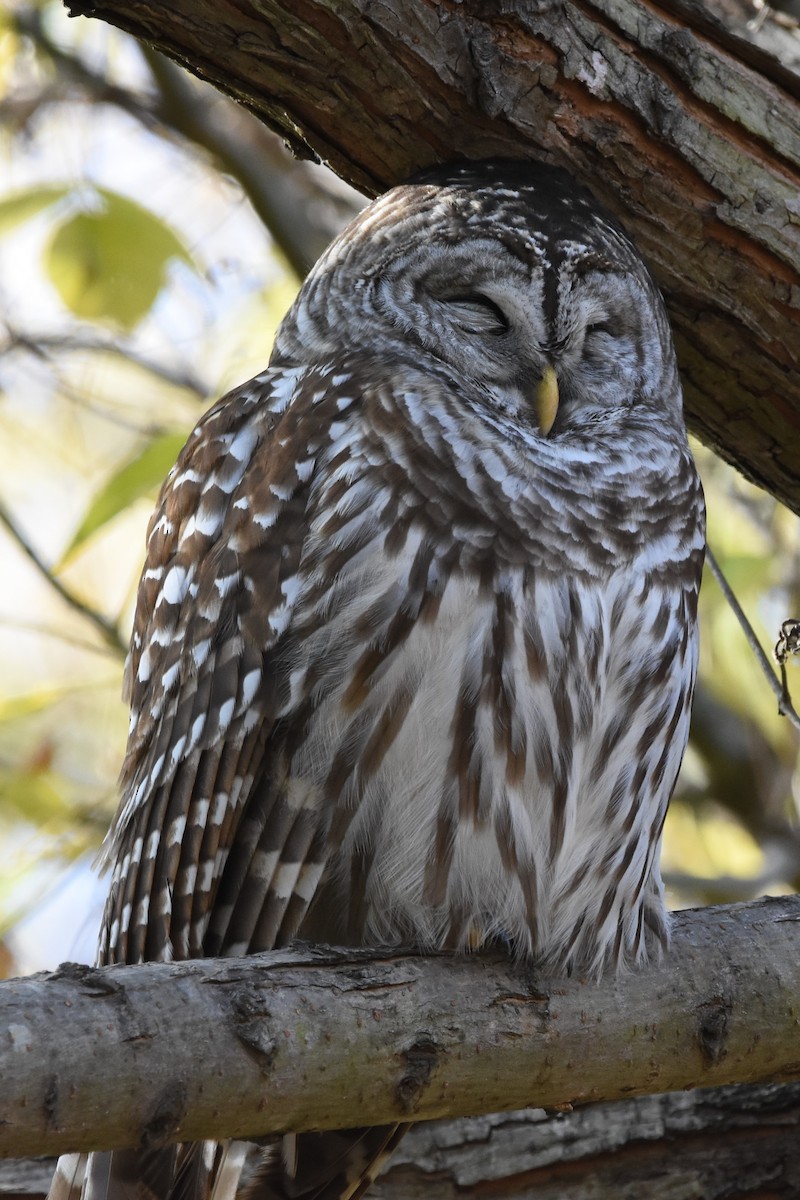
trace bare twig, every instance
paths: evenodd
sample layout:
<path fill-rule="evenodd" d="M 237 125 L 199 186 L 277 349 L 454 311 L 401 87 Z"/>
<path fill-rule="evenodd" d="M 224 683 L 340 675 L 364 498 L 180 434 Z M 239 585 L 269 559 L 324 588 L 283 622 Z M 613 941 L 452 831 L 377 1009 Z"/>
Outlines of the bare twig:
<path fill-rule="evenodd" d="M 17 329 L 4 315 L 2 322 L 8 339 L 7 352 L 18 349 L 29 353 L 47 362 L 51 361 L 54 354 L 67 353 L 88 353 L 107 354 L 121 358 L 172 386 L 190 391 L 201 401 L 208 399 L 209 388 L 189 370 L 178 367 L 173 368 L 110 339 L 73 331 L 63 334 L 39 334 L 30 336 Z"/>
<path fill-rule="evenodd" d="M 709 546 L 706 547 L 706 561 L 727 602 L 732 610 L 768 682 L 778 701 L 778 713 L 787 717 L 794 728 L 800 732 L 800 719 L 792 704 L 785 683 L 785 675 L 783 682 L 778 678 L 761 646 L 751 625 L 726 579 Z"/>
<path fill-rule="evenodd" d="M 103 615 L 84 602 L 62 583 L 51 571 L 18 527 L 4 505 L 0 501 L 0 522 L 6 529 L 12 538 L 48 583 L 69 606 L 87 620 L 99 631 L 107 646 L 119 655 L 124 656 L 127 651 L 125 643 L 117 627 L 106 619 Z"/>
<path fill-rule="evenodd" d="M 98 101 L 119 105 L 152 130 L 160 123 L 149 101 L 128 89 L 112 83 L 102 74 L 94 71 L 82 60 L 57 44 L 47 33 L 40 10 L 32 5 L 23 5 L 10 13 L 10 19 L 16 32 L 30 39 L 36 47 L 49 57 L 69 83 L 74 83 L 90 92 Z M 51 84 L 36 97 L 34 107 L 38 109 L 40 99 L 64 99 Z M 6 99 L 0 107 L 0 114 L 14 113 L 14 103 Z M 21 107 L 23 115 L 30 115 L 34 109 L 33 103 L 23 101 Z"/>
<path fill-rule="evenodd" d="M 87 637 L 78 636 L 61 629 L 39 622 L 0 618 L 0 628 L 5 628 L 22 633 L 27 633 L 37 637 L 51 639 L 73 647 L 103 656 L 107 656 L 107 646 L 99 644 Z"/>

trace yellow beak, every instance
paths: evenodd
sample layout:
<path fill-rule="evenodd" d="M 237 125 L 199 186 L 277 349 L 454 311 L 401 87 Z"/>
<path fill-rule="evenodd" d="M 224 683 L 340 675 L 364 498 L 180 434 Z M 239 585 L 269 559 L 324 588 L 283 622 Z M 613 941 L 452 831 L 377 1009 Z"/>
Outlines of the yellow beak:
<path fill-rule="evenodd" d="M 557 416 L 559 400 L 559 390 L 557 377 L 554 368 L 548 364 L 544 370 L 542 377 L 536 389 L 536 414 L 539 427 L 542 436 L 547 436 L 551 430 Z"/>

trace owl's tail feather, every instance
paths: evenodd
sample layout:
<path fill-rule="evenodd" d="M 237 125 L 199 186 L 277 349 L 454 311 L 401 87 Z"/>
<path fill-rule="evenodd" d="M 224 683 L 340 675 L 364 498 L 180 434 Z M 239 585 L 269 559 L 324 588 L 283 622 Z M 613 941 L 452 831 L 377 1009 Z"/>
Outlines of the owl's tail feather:
<path fill-rule="evenodd" d="M 64 1154 L 59 1157 L 49 1191 L 47 1200 L 80 1200 L 82 1190 L 88 1162 L 88 1156 L 84 1154 Z"/>
<path fill-rule="evenodd" d="M 133 1150 L 62 1156 L 59 1160 L 47 1200 L 361 1200 L 410 1126 L 401 1124 L 393 1126 L 369 1127 L 332 1132 L 284 1135 L 279 1154 L 274 1146 L 261 1154 L 258 1162 L 239 1186 L 248 1151 L 247 1142 L 201 1142 L 151 1151 Z"/>
<path fill-rule="evenodd" d="M 58 1162 L 47 1200 L 235 1200 L 248 1145 L 242 1142 L 200 1142 L 150 1151 L 134 1150 L 62 1156 Z"/>
<path fill-rule="evenodd" d="M 406 1123 L 393 1126 L 369 1127 L 332 1132 L 306 1133 L 283 1136 L 280 1156 L 272 1155 L 266 1158 L 240 1193 L 240 1200 L 361 1200 L 410 1126 Z"/>
<path fill-rule="evenodd" d="M 86 1155 L 63 1155 L 59 1158 L 47 1200 L 166 1200 L 174 1175 L 177 1147 L 162 1150 L 97 1152 Z"/>

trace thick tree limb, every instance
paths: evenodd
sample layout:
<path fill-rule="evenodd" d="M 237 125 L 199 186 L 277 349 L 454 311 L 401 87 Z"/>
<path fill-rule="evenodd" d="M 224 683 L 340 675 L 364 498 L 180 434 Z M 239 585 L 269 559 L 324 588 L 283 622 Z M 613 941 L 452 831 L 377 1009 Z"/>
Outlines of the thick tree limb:
<path fill-rule="evenodd" d="M 614 1200 L 654 1197 L 656 1187 L 659 1200 L 681 1200 L 702 1195 L 703 1200 L 731 1200 L 731 1180 L 735 1180 L 737 1200 L 796 1200 L 800 1192 L 800 1083 L 703 1089 L 587 1106 L 566 1113 L 548 1114 L 538 1109 L 414 1125 L 369 1195 L 376 1200 L 462 1200 L 466 1196 L 489 1196 L 500 1200 Z M 53 1176 L 55 1159 L 0 1161 L 0 1195 L 5 1200 L 44 1200 Z"/>
<path fill-rule="evenodd" d="M 64 967 L 56 974 L 0 983 L 0 1157 L 328 1127 L 590 1102 L 693 1087 L 800 1078 L 800 898 L 784 898 L 677 915 L 673 950 L 662 966 L 606 981 L 549 980 L 497 957 L 421 959 L 404 953 L 377 959 L 366 952 L 309 947 L 243 959 L 107 968 Z"/>
<path fill-rule="evenodd" d="M 403 1142 L 370 1195 L 370 1200 L 462 1200 L 468 1196 L 507 1200 L 695 1200 L 796 1200 L 800 1193 L 800 1084 L 702 1089 L 593 1105 L 563 1114 L 548 1115 L 537 1109 L 464 1120 L 417 1125 Z"/>
<path fill-rule="evenodd" d="M 546 157 L 568 167 L 617 213 L 639 244 L 667 295 L 676 332 L 691 424 L 700 436 L 762 485 L 800 510 L 800 82 L 761 51 L 730 34 L 693 0 L 491 0 L 381 0 L 174 0 L 67 0 L 71 13 L 98 16 L 137 35 L 244 102 L 302 153 L 318 155 L 363 191 L 375 193 L 431 161 L 502 153 Z"/>
<path fill-rule="evenodd" d="M 489 1196 L 500 1200 L 610 1200 L 640 1200 L 644 1197 L 673 1200 L 702 1196 L 704 1200 L 731 1200 L 731 1180 L 735 1180 L 736 1200 L 796 1200 L 800 1192 L 800 1157 L 797 1152 L 800 1129 L 800 1083 L 703 1089 L 587 1106 L 554 1115 L 536 1109 L 449 1121 L 444 1120 L 414 1125 L 369 1195 L 376 1200 L 464 1200 L 464 1196 Z M 55 1159 L 0 1161 L 0 1195 L 5 1200 L 44 1200 L 53 1176 Z"/>

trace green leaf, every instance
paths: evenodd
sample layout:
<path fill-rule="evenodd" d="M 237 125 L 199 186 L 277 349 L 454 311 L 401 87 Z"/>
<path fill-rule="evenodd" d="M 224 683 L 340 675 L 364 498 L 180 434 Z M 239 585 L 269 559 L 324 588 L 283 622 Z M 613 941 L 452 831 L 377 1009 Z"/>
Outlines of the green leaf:
<path fill-rule="evenodd" d="M 66 561 L 87 539 L 114 517 L 127 508 L 137 499 L 155 490 L 163 481 L 176 459 L 186 439 L 185 433 L 169 433 L 158 436 L 133 458 L 123 465 L 94 498 L 62 558 L 59 570 Z"/>
<path fill-rule="evenodd" d="M 27 189 L 8 196 L 0 202 L 0 237 L 69 194 L 72 189 L 66 186 L 53 185 Z"/>
<path fill-rule="evenodd" d="M 177 234 L 151 212 L 128 198 L 102 189 L 103 211 L 79 213 L 61 224 L 52 236 L 45 253 L 45 264 L 50 278 L 67 308 L 81 319 L 103 321 L 129 331 L 149 312 L 163 285 L 168 262 L 176 257 L 192 266 L 192 260 Z"/>

